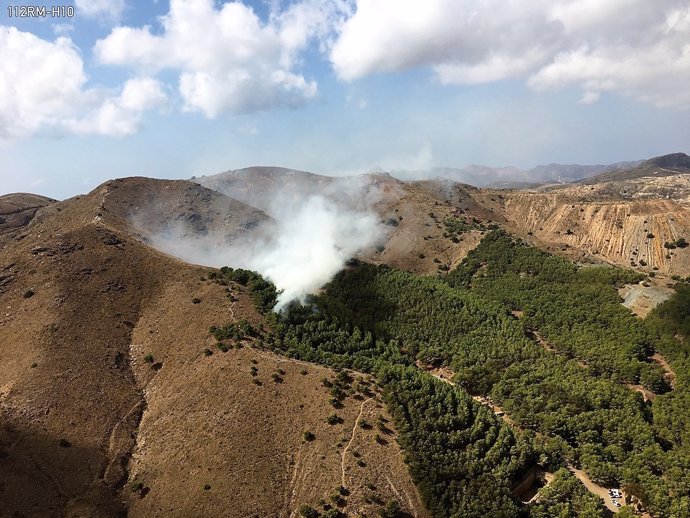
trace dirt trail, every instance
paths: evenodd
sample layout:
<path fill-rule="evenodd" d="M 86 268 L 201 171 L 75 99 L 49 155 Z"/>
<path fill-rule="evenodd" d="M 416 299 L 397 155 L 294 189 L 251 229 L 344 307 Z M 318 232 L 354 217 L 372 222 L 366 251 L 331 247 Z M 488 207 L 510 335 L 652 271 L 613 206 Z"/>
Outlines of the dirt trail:
<path fill-rule="evenodd" d="M 609 490 L 593 482 L 585 472 L 569 464 L 568 463 L 568 468 L 583 484 L 587 489 L 587 490 L 601 498 L 608 509 L 615 514 L 619 512 L 620 508 L 614 505 L 613 501 L 608 492 Z"/>
<path fill-rule="evenodd" d="M 347 445 L 343 450 L 341 457 L 341 479 L 343 487 L 347 487 L 346 481 L 345 468 L 345 463 L 346 455 L 355 437 L 357 428 L 361 419 L 366 403 L 372 400 L 374 397 L 369 397 L 361 403 L 359 413 L 355 421 L 352 429 L 351 436 L 350 440 Z"/>
<path fill-rule="evenodd" d="M 603 500 L 607 508 L 614 513 L 618 513 L 621 509 L 615 506 L 607 489 L 597 484 L 583 471 L 568 464 L 568 469 L 582 482 L 589 492 L 596 495 Z M 471 396 L 476 402 L 489 407 L 496 414 L 500 414 L 503 421 L 513 427 L 519 428 L 517 424 L 504 412 L 502 408 L 495 404 L 485 397 L 481 396 Z M 426 368 L 425 370 L 434 377 L 451 385 L 456 385 L 448 378 L 453 378 L 449 375 L 449 369 L 432 369 Z M 418 364 L 417 367 L 424 368 L 422 365 Z M 662 358 L 656 361 L 664 360 Z"/>
<path fill-rule="evenodd" d="M 656 396 L 656 394 L 640 385 L 632 384 L 625 384 L 625 386 L 631 390 L 639 392 L 643 396 L 643 400 L 646 402 L 653 401 Z"/>
<path fill-rule="evenodd" d="M 650 358 L 661 367 L 666 373 L 665 377 L 671 387 L 675 389 L 675 385 L 676 375 L 670 365 L 664 357 L 658 353 L 653 354 Z"/>
<path fill-rule="evenodd" d="M 452 370 L 446 367 L 436 368 L 431 368 L 418 361 L 417 366 L 427 372 L 434 377 L 448 384 L 455 386 L 455 384 L 452 380 L 455 374 Z M 472 395 L 472 399 L 479 403 L 492 409 L 493 412 L 505 422 L 513 426 L 518 426 L 510 418 L 501 407 L 497 405 L 484 396 L 480 396 Z"/>
<path fill-rule="evenodd" d="M 487 398 L 482 396 L 471 396 L 473 400 L 481 404 L 490 408 L 496 416 L 501 418 L 505 422 L 510 425 L 514 427 L 518 426 L 505 412 L 502 408 L 491 401 Z"/>

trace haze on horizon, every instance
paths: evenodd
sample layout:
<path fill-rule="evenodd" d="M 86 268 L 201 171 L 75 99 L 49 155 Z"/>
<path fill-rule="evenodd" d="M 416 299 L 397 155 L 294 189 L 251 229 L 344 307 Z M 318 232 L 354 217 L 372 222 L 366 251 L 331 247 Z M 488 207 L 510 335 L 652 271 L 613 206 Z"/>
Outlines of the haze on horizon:
<path fill-rule="evenodd" d="M 62 198 L 84 192 L 110 178 L 137 175 L 165 178 L 186 178 L 254 165 L 277 165 L 329 175 L 361 173 L 375 168 L 417 170 L 478 164 L 527 168 L 548 163 L 606 164 L 689 150 L 690 134 L 690 3 L 686 0 L 554 0 L 519 0 L 506 5 L 498 0 L 258 0 L 248 1 L 178 0 L 138 3 L 131 0 L 63 0 L 76 8 L 75 18 L 18 19 L 3 9 L 0 21 L 0 193 L 26 191 Z"/>

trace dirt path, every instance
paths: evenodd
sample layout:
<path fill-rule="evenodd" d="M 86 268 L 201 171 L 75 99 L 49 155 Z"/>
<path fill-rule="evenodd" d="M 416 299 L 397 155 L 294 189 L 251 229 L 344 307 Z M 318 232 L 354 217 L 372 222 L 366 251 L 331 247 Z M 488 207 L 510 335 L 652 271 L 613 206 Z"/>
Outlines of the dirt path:
<path fill-rule="evenodd" d="M 587 490 L 601 498 L 608 509 L 615 514 L 619 512 L 620 508 L 615 506 L 612 499 L 609 494 L 607 489 L 593 482 L 585 472 L 569 464 L 568 463 L 568 468 L 583 484 L 587 489 Z"/>
<path fill-rule="evenodd" d="M 455 374 L 452 370 L 446 367 L 436 368 L 430 368 L 419 361 L 418 360 L 417 366 L 436 378 L 450 385 L 455 386 L 455 382 L 451 381 Z M 504 421 L 512 426 L 517 426 L 514 421 L 510 419 L 501 407 L 493 403 L 487 398 L 483 396 L 474 396 L 473 394 L 472 399 L 477 402 L 492 409 L 492 411 Z"/>
<path fill-rule="evenodd" d="M 501 407 L 495 404 L 487 398 L 482 396 L 471 396 L 473 400 L 481 404 L 490 408 L 496 416 L 501 418 L 505 422 L 513 427 L 517 427 L 517 425 L 505 412 Z"/>
<path fill-rule="evenodd" d="M 656 394 L 640 385 L 630 384 L 624 384 L 631 390 L 636 391 L 642 394 L 644 402 L 648 402 L 654 400 Z"/>
<path fill-rule="evenodd" d="M 655 354 L 651 356 L 651 360 L 658 364 L 665 372 L 665 376 L 667 381 L 671 387 L 675 389 L 675 385 L 676 375 L 670 365 L 662 355 L 656 352 Z"/>
<path fill-rule="evenodd" d="M 343 450 L 341 457 L 341 484 L 343 487 L 347 487 L 346 482 L 345 467 L 345 463 L 346 455 L 355 437 L 357 428 L 361 419 L 366 403 L 372 400 L 374 397 L 370 397 L 361 403 L 359 413 L 355 421 L 352 429 L 351 436 L 350 440 L 347 445 Z"/>

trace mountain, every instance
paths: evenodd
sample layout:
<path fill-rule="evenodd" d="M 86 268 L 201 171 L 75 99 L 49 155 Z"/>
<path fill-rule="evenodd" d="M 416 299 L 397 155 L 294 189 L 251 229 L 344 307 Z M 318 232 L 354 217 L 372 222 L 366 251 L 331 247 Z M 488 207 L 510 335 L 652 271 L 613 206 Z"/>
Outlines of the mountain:
<path fill-rule="evenodd" d="M 219 233 L 217 237 L 246 233 L 267 216 L 256 209 L 190 182 L 129 178 L 107 182 L 86 195 L 48 204 L 23 225 L 0 234 L 0 402 L 0 516 L 134 517 L 143 516 L 286 516 L 317 495 L 325 497 L 346 481 L 349 505 L 373 515 L 380 506 L 370 500 L 369 483 L 382 503 L 398 497 L 412 516 L 428 517 L 404 463 L 393 423 L 376 391 L 367 402 L 346 395 L 339 404 L 337 426 L 326 421 L 333 412 L 332 395 L 322 382 L 338 375 L 328 367 L 300 363 L 267 351 L 256 338 L 228 341 L 229 349 L 208 332 L 211 326 L 242 323 L 256 329 L 271 325 L 255 308 L 249 288 L 239 283 L 214 280 L 215 270 L 185 263 L 146 244 L 158 233 L 180 227 L 182 233 Z M 379 443 L 356 422 L 374 422 L 385 418 L 390 436 Z M 367 461 L 363 468 L 336 446 L 346 435 L 349 448 Z M 35 202 L 25 196 L 19 209 Z"/>
<path fill-rule="evenodd" d="M 627 167 L 625 167 L 595 175 L 581 183 L 590 184 L 618 181 L 632 180 L 645 177 L 663 177 L 690 173 L 690 157 L 684 153 L 675 153 L 653 158 Z"/>
<path fill-rule="evenodd" d="M 580 180 L 607 172 L 628 168 L 639 164 L 639 162 L 620 162 L 615 164 L 605 165 L 581 165 L 551 164 L 537 166 L 526 170 L 511 166 L 503 167 L 494 167 L 478 165 L 472 165 L 462 168 L 437 167 L 424 171 L 392 171 L 393 175 L 404 180 L 413 180 L 442 178 L 479 187 L 510 189 L 520 189 L 534 187 L 541 184 L 568 183 Z"/>
<path fill-rule="evenodd" d="M 616 471 L 624 460 L 604 456 L 598 422 L 585 421 L 574 402 L 596 392 L 581 412 L 604 414 L 618 438 L 629 436 L 631 415 L 646 445 L 621 440 L 638 471 L 659 435 L 668 447 L 676 441 L 665 410 L 663 391 L 684 397 L 682 363 L 673 360 L 679 333 L 660 343 L 643 341 L 659 333 L 621 307 L 615 288 L 625 283 L 626 298 L 650 298 L 645 313 L 670 296 L 673 281 L 690 273 L 690 175 L 682 173 L 688 156 L 678 154 L 649 160 L 593 183 L 571 183 L 516 190 L 480 188 L 447 179 L 403 181 L 381 172 L 340 179 L 273 167 L 247 168 L 189 181 L 124 178 L 106 182 L 89 193 L 62 201 L 26 194 L 0 196 L 0 301 L 0 516 L 135 517 L 145 516 L 278 517 L 364 515 L 431 517 L 453 508 L 488 516 L 499 507 L 528 513 L 551 500 L 525 504 L 551 476 L 570 477 L 557 447 L 539 445 L 542 433 L 564 442 L 577 424 L 588 444 L 570 443 L 583 461 L 575 473 L 588 478 L 592 495 L 575 478 L 548 491 L 573 490 L 553 501 L 601 503 L 596 493 L 621 484 L 596 470 L 603 464 Z M 327 208 L 345 216 L 345 231 L 364 210 L 379 231 L 376 241 L 356 253 L 319 293 L 319 305 L 289 309 L 281 318 L 266 310 L 263 281 L 247 272 L 212 268 L 219 260 L 200 240 L 223 245 L 228 266 L 238 268 L 235 243 L 255 240 L 254 253 L 266 254 L 265 231 L 311 197 L 323 197 Z M 594 270 L 602 276 L 579 274 L 569 261 L 626 268 Z M 670 509 L 665 490 L 645 504 L 662 517 Z M 647 471 L 640 481 L 666 484 L 677 473 Z M 311 260 L 309 248 L 296 256 L 278 255 L 278 266 Z M 307 236 L 322 223 L 315 218 L 300 220 L 299 237 Z M 664 168 L 674 173 L 645 176 L 639 172 Z"/>

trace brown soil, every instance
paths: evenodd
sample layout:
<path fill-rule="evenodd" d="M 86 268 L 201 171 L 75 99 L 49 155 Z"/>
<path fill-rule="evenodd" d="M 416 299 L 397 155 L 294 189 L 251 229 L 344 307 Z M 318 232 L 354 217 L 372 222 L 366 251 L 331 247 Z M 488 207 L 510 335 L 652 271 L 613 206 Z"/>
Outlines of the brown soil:
<path fill-rule="evenodd" d="M 663 246 L 666 241 L 674 241 L 680 237 L 690 236 L 690 211 L 687 205 L 678 201 L 663 199 L 636 199 L 630 200 L 593 198 L 588 195 L 569 195 L 558 193 L 507 192 L 503 203 L 485 204 L 507 219 L 506 228 L 530 242 L 547 250 L 577 261 L 604 262 L 626 267 L 632 267 L 647 272 L 657 269 L 661 273 L 682 274 L 690 270 L 690 248 L 669 250 Z M 492 196 L 490 192 L 478 195 L 482 200 Z"/>
<path fill-rule="evenodd" d="M 383 221 L 395 220 L 397 225 L 389 228 L 384 250 L 380 252 L 373 250 L 364 253 L 364 259 L 382 263 L 419 274 L 435 274 L 444 272 L 439 267 L 444 265 L 449 269 L 453 269 L 478 245 L 484 233 L 476 230 L 466 232 L 459 236 L 459 242 L 455 243 L 448 237 L 444 237 L 445 229 L 444 220 L 455 213 L 456 208 L 445 202 L 444 198 L 429 192 L 426 186 L 417 184 L 406 184 L 400 188 L 400 197 L 376 205 Z"/>
<path fill-rule="evenodd" d="M 377 444 L 374 431 L 353 426 L 363 403 L 351 396 L 337 412 L 344 421 L 331 427 L 324 420 L 334 410 L 320 378 L 334 376 L 329 369 L 303 364 L 246 347 L 221 354 L 208 333 L 209 326 L 243 318 L 258 326 L 264 323 L 242 286 L 229 286 L 238 301 L 231 307 L 223 287 L 200 279 L 209 270 L 187 264 L 156 251 L 131 236 L 127 210 L 130 195 L 165 203 L 165 192 L 207 196 L 198 185 L 188 192 L 186 183 L 132 180 L 106 184 L 90 194 L 40 209 L 29 225 L 0 234 L 0 381 L 0 465 L 3 475 L 0 485 L 0 509 L 9 515 L 86 517 L 131 516 L 292 516 L 299 505 L 328 498 L 341 483 L 343 464 L 350 494 L 345 511 L 375 513 L 378 505 L 364 503 L 369 497 L 396 498 L 415 516 L 426 516 L 393 434 Z M 389 418 L 377 395 L 362 408 L 362 419 Z M 255 360 L 261 385 L 254 384 L 249 370 Z M 304 440 L 304 431 L 312 431 L 316 437 L 311 443 Z M 271 379 L 282 368 L 281 383 Z M 208 226 L 225 219 L 207 220 L 202 221 Z M 342 450 L 352 440 L 343 462 Z M 205 356 L 204 349 L 216 350 L 212 356 Z M 364 466 L 357 465 L 356 451 Z"/>

